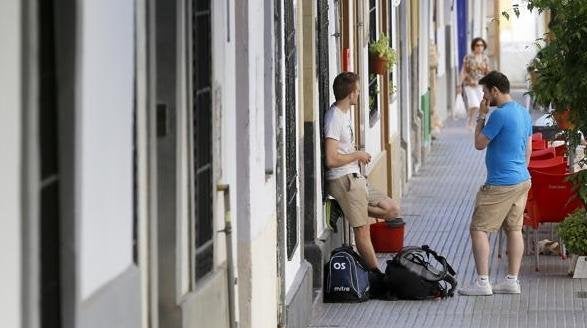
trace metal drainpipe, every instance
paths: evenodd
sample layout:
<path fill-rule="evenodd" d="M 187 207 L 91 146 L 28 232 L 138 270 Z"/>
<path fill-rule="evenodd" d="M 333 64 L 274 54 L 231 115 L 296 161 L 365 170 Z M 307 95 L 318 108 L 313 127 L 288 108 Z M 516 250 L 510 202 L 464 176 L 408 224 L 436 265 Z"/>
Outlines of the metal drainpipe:
<path fill-rule="evenodd" d="M 228 184 L 219 184 L 217 187 L 217 191 L 223 192 L 224 199 L 225 221 L 225 225 L 224 229 L 219 231 L 224 233 L 225 235 L 227 258 L 227 273 L 229 308 L 229 319 L 231 328 L 238 328 L 238 323 L 235 310 L 236 306 L 235 301 L 235 290 L 237 282 L 237 279 L 234 274 L 234 264 L 232 244 L 232 224 L 231 211 L 230 192 L 230 188 Z"/>

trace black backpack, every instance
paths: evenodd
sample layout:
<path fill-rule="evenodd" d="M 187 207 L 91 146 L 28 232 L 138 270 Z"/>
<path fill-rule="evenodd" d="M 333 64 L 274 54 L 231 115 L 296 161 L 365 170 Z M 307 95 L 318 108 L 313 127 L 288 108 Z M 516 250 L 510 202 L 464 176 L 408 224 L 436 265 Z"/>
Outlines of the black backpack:
<path fill-rule="evenodd" d="M 331 254 L 330 261 L 326 263 L 324 270 L 323 293 L 323 302 L 327 303 L 340 302 L 362 302 L 369 299 L 369 283 L 368 272 L 365 267 L 361 262 L 360 256 L 350 246 L 343 246 L 333 250 Z"/>
<path fill-rule="evenodd" d="M 384 280 L 389 290 L 389 294 L 394 298 L 410 300 L 422 300 L 427 299 L 453 297 L 457 284 L 455 277 L 456 273 L 453 269 L 447 262 L 445 257 L 439 255 L 434 251 L 430 249 L 426 244 L 421 247 L 404 247 L 392 260 L 388 260 Z"/>

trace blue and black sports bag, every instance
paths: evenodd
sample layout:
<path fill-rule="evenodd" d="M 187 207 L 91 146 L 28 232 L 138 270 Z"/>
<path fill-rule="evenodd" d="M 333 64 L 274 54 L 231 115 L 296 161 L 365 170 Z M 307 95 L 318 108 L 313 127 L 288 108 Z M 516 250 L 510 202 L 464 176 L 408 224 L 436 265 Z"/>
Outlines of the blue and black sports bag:
<path fill-rule="evenodd" d="M 323 301 L 327 303 L 344 302 L 362 302 L 369 299 L 369 278 L 368 271 L 362 264 L 359 256 L 350 246 L 343 246 L 333 250 L 331 254 L 330 260 L 325 266 L 323 288 Z"/>

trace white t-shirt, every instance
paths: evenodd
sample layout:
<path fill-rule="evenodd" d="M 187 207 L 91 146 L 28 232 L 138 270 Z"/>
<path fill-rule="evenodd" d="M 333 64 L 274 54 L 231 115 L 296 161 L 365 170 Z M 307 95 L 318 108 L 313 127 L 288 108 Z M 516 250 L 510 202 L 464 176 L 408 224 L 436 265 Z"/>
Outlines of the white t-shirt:
<path fill-rule="evenodd" d="M 333 104 L 325 114 L 324 118 L 325 122 L 324 128 L 325 138 L 330 138 L 338 141 L 338 148 L 337 150 L 339 154 L 350 154 L 356 151 L 352 126 L 350 110 L 345 113 Z M 355 161 L 339 167 L 329 169 L 327 173 L 327 179 L 332 180 L 351 173 L 360 173 L 358 161 Z"/>

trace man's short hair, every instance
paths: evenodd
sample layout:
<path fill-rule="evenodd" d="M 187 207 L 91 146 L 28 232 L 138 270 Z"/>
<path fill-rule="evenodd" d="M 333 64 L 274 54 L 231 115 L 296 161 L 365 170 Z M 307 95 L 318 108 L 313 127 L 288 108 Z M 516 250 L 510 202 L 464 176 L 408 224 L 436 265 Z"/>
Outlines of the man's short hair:
<path fill-rule="evenodd" d="M 495 86 L 501 93 L 508 94 L 510 93 L 510 83 L 507 77 L 503 73 L 496 71 L 491 71 L 480 80 L 478 84 L 486 86 L 490 90 Z"/>
<path fill-rule="evenodd" d="M 356 83 L 359 79 L 359 77 L 356 73 L 350 72 L 342 72 L 334 78 L 333 86 L 333 90 L 336 101 L 338 101 L 346 98 L 350 93 L 354 91 L 356 87 Z"/>

